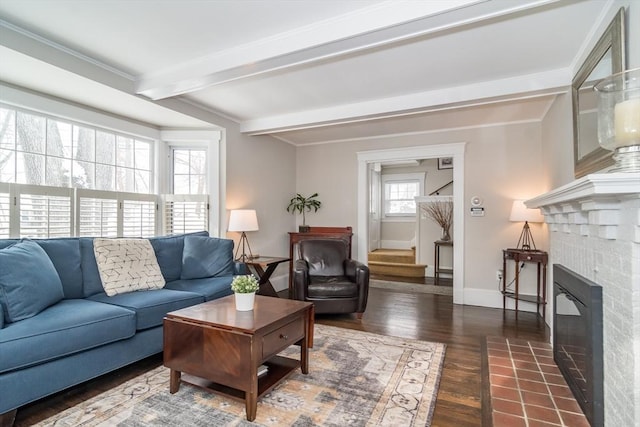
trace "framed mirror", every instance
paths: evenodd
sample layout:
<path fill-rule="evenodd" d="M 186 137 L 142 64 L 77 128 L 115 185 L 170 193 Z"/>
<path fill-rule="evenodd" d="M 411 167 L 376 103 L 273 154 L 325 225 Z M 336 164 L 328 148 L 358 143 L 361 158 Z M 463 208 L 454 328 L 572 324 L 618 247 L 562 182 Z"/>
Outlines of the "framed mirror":
<path fill-rule="evenodd" d="M 624 71 L 625 66 L 624 25 L 624 8 L 621 8 L 605 31 L 576 74 L 572 82 L 573 122 L 574 150 L 574 174 L 576 178 L 598 171 L 613 164 L 612 152 L 601 148 L 598 142 L 597 129 L 597 94 L 594 90 L 595 84 L 600 80 L 610 75 Z"/>

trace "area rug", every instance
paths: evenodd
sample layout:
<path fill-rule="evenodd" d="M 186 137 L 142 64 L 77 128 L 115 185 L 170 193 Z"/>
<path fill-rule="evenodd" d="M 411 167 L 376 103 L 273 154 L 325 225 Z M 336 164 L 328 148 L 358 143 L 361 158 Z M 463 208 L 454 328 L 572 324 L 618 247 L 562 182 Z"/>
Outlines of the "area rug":
<path fill-rule="evenodd" d="M 412 293 L 412 292 L 432 294 L 453 296 L 453 286 L 439 286 L 424 284 L 420 284 L 404 282 L 386 281 L 385 280 L 371 279 L 370 282 L 370 287 L 394 290 Z"/>
<path fill-rule="evenodd" d="M 316 426 L 429 426 L 432 418 L 445 352 L 445 344 L 392 337 L 322 325 L 315 325 L 314 346 L 310 351 L 309 374 L 305 375 L 298 369 L 286 379 L 258 401 L 257 416 L 253 423 L 246 420 L 244 403 L 183 383 L 176 394 L 169 394 L 169 370 L 161 366 L 137 377 L 42 422 L 39 426 Z M 280 354 L 299 359 L 300 347 L 292 346 Z"/>

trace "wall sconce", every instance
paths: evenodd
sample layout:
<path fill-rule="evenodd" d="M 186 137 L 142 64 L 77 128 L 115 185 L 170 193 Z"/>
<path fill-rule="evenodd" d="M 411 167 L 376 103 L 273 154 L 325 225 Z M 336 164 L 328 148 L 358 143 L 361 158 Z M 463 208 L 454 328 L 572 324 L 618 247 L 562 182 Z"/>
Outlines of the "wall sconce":
<path fill-rule="evenodd" d="M 539 223 L 544 222 L 544 217 L 540 214 L 539 209 L 530 209 L 526 207 L 523 200 L 514 200 L 509 220 L 513 222 L 525 222 L 519 239 L 516 248 L 523 250 L 537 250 L 530 230 L 529 223 Z"/>
<path fill-rule="evenodd" d="M 252 254 L 248 239 L 245 232 L 250 231 L 257 231 L 259 230 L 256 211 L 252 209 L 241 209 L 239 210 L 231 210 L 228 228 L 228 231 L 235 232 L 241 232 L 241 236 L 235 255 L 235 261 L 245 262 L 257 257 Z M 242 246 L 242 254 L 238 257 L 238 252 Z M 248 255 L 245 251 L 248 250 Z"/>

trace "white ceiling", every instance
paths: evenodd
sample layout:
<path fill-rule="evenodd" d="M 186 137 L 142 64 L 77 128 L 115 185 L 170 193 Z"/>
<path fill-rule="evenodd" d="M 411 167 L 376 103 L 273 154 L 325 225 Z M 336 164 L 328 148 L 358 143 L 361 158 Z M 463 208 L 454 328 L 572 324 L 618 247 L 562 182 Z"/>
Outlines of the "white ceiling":
<path fill-rule="evenodd" d="M 570 84 L 576 61 L 605 15 L 608 2 L 597 0 L 411 0 L 407 1 L 357 0 L 162 0 L 1 0 L 0 11 L 0 81 L 25 87 L 165 128 L 206 126 L 216 122 L 202 114 L 196 119 L 166 107 L 175 99 L 239 122 L 242 131 L 252 134 L 270 134 L 297 145 L 393 134 L 541 119 L 555 96 Z"/>

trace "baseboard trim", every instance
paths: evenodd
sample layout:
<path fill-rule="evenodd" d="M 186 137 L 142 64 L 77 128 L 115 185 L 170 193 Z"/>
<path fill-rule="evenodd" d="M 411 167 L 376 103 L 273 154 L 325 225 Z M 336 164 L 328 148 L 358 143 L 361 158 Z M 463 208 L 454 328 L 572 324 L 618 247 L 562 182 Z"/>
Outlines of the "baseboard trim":
<path fill-rule="evenodd" d="M 493 308 L 503 308 L 503 296 L 501 292 L 497 290 L 489 290 L 473 288 L 464 288 L 463 301 L 464 305 L 469 305 Z M 536 305 L 537 304 L 525 301 L 519 301 L 519 310 L 536 313 Z M 506 298 L 506 309 L 515 310 L 515 301 L 510 298 Z"/>

